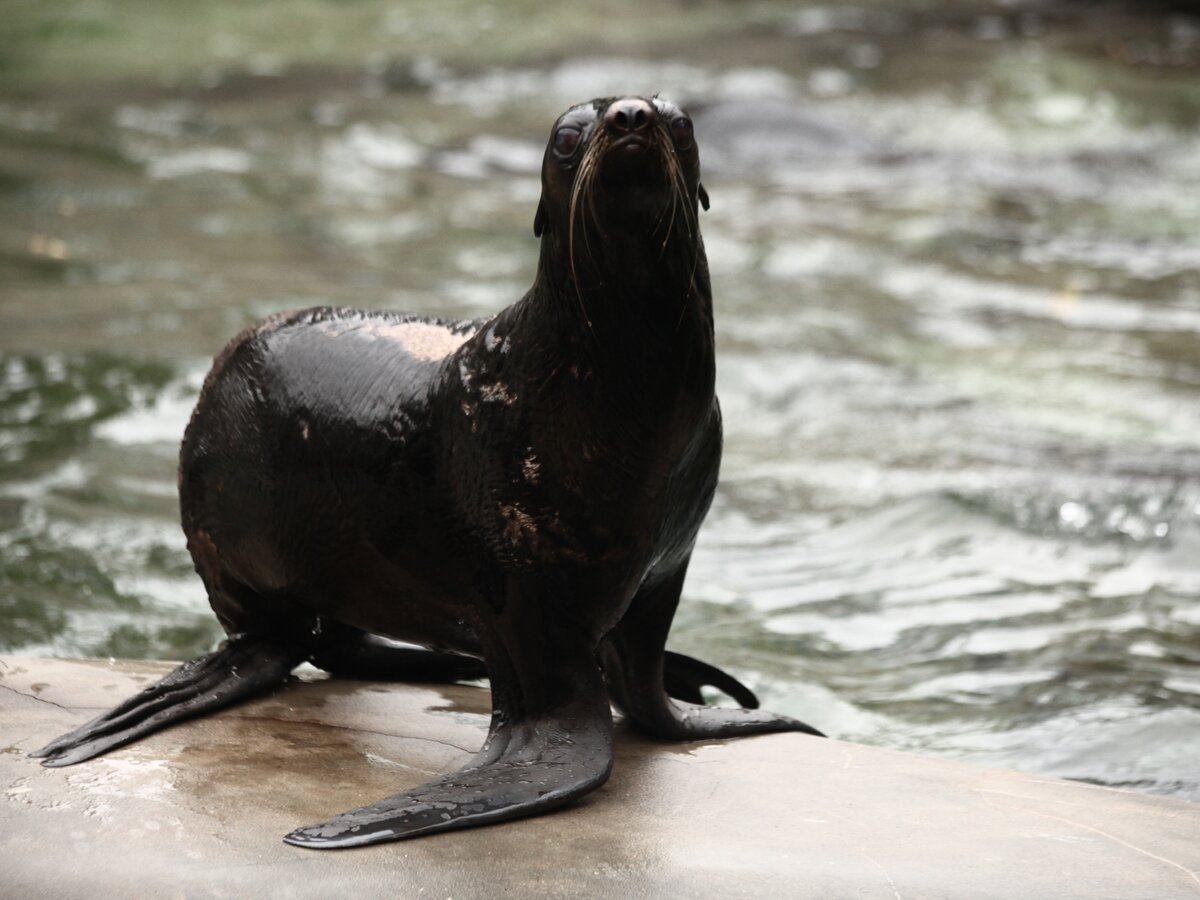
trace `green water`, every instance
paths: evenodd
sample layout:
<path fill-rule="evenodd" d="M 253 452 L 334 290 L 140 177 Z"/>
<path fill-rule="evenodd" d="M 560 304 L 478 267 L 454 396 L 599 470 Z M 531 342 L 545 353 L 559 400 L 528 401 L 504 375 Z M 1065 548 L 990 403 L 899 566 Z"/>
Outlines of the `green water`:
<path fill-rule="evenodd" d="M 549 124 L 567 104 L 609 93 L 660 91 L 693 110 L 713 209 L 702 219 L 714 278 L 726 446 L 721 489 L 701 540 L 672 643 L 735 670 L 773 706 L 847 738 L 1200 799 L 1200 236 L 1200 16 L 1191 5 L 916 3 L 406 4 L 364 3 L 7 3 L 0 27 L 0 650 L 11 653 L 181 658 L 206 650 L 219 636 L 176 524 L 175 465 L 179 439 L 210 358 L 245 324 L 272 311 L 318 304 L 358 305 L 455 316 L 482 316 L 518 299 L 533 275 L 538 161 Z"/>

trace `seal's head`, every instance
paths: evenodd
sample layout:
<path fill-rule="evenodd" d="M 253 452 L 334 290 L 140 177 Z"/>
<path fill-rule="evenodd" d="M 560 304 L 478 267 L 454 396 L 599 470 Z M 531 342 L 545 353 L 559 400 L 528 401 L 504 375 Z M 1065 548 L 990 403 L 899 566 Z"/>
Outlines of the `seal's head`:
<path fill-rule="evenodd" d="M 601 98 L 572 107 L 556 120 L 544 157 L 542 172 L 543 191 L 534 226 L 535 234 L 566 234 L 572 248 L 576 243 L 575 232 L 584 230 L 588 241 L 615 236 L 661 232 L 664 242 L 677 228 L 693 242 L 697 241 L 696 214 L 698 202 L 708 209 L 708 198 L 699 180 L 699 160 L 691 120 L 678 106 L 660 98 Z"/>

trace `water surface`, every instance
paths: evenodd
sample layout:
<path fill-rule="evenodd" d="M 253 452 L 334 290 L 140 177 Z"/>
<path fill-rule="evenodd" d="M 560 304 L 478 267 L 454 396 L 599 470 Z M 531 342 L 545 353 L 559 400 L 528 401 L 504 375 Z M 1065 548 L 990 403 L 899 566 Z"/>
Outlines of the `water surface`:
<path fill-rule="evenodd" d="M 459 3 L 457 25 L 411 6 L 220 5 L 208 19 L 169 3 L 17 8 L 0 47 L 9 78 L 0 101 L 0 650 L 16 653 L 180 658 L 203 651 L 219 636 L 177 527 L 175 468 L 179 438 L 211 356 L 243 325 L 273 311 L 327 303 L 459 316 L 484 316 L 519 298 L 532 277 L 539 155 L 551 121 L 567 104 L 606 93 L 660 91 L 694 110 L 712 211 L 702 218 L 714 280 L 726 446 L 721 488 L 700 542 L 672 643 L 736 670 L 773 708 L 805 718 L 840 737 L 1200 799 L 1200 140 L 1200 19 L 1186 14 L 960 3 L 940 14 L 897 3 L 815 6 L 710 3 L 654 9 L 648 29 L 628 27 L 631 4 L 602 4 L 580 17 L 520 3 L 506 13 Z"/>

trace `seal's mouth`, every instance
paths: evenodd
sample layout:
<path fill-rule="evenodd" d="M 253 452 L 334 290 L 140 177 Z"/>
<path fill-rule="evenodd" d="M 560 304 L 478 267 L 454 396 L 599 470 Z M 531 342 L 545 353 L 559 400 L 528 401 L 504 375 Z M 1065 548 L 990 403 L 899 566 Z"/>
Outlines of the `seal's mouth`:
<path fill-rule="evenodd" d="M 596 173 L 603 179 L 608 190 L 620 192 L 625 187 L 636 187 L 640 192 L 653 191 L 660 193 L 668 192 L 673 188 L 668 154 L 663 145 L 663 136 L 657 127 L 646 131 L 616 137 L 612 136 L 597 142 L 596 153 Z"/>
<path fill-rule="evenodd" d="M 631 134 L 611 142 L 607 152 L 629 155 L 634 155 L 644 153 L 650 149 L 650 141 L 640 134 Z"/>

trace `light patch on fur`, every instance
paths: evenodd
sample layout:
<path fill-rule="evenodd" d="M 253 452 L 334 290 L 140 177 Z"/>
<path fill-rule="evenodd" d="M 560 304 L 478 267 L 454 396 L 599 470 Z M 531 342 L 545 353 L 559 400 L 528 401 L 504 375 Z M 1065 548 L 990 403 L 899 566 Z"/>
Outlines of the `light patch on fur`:
<path fill-rule="evenodd" d="M 481 385 L 479 389 L 479 393 L 482 400 L 486 402 L 500 402 L 507 406 L 513 405 L 518 399 L 517 395 L 509 390 L 508 386 L 502 382 L 495 382 L 491 384 Z"/>
<path fill-rule="evenodd" d="M 532 485 L 536 485 L 540 482 L 541 468 L 541 463 L 537 458 L 532 447 L 529 447 L 525 458 L 522 465 L 522 470 L 523 476 L 526 482 Z"/>
<path fill-rule="evenodd" d="M 532 548 L 536 546 L 538 537 L 538 529 L 533 517 L 527 512 L 514 504 L 501 504 L 500 513 L 505 523 L 504 528 L 504 536 L 508 543 L 513 547 L 527 546 Z"/>
<path fill-rule="evenodd" d="M 398 344 L 400 349 L 417 359 L 424 361 L 436 361 L 445 358 L 456 350 L 471 337 L 472 331 L 459 332 L 439 323 L 423 321 L 410 321 L 398 322 L 372 317 L 361 317 L 352 319 L 344 318 L 314 322 L 311 327 L 315 330 L 334 338 L 351 337 L 370 341 L 383 340 Z"/>
<path fill-rule="evenodd" d="M 456 333 L 444 326 L 426 322 L 387 323 L 383 322 L 370 322 L 361 330 L 376 337 L 399 343 L 406 352 L 418 359 L 426 361 L 432 361 L 444 358 L 459 348 L 471 335 Z"/>

